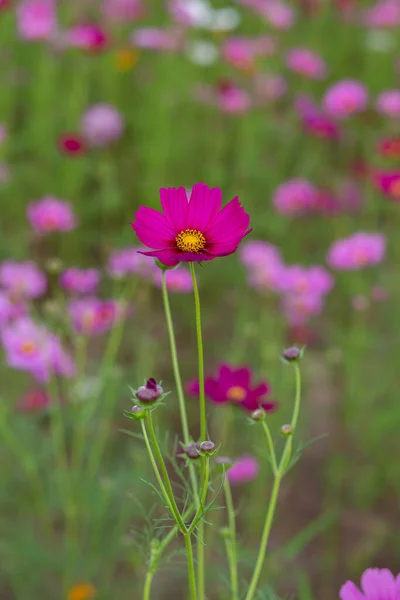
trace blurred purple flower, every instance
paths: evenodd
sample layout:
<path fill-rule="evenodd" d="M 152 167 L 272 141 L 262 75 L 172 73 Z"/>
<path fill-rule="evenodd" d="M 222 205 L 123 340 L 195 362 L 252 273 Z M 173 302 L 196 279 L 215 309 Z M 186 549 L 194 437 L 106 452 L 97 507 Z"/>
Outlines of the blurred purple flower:
<path fill-rule="evenodd" d="M 291 7 L 280 0 L 270 0 L 266 3 L 265 0 L 260 0 L 259 3 L 261 8 L 262 14 L 267 20 L 271 26 L 279 30 L 285 30 L 289 29 L 293 26 L 295 19 L 295 15 L 293 10 Z"/>
<path fill-rule="evenodd" d="M 376 265 L 380 263 L 384 259 L 386 247 L 386 239 L 383 234 L 373 233 L 358 232 L 348 237 L 337 240 L 332 244 L 328 252 L 327 258 L 327 262 L 330 267 L 337 270 L 356 270 Z"/>
<path fill-rule="evenodd" d="M 390 118 L 400 118 L 400 90 L 394 89 L 383 91 L 378 97 L 376 101 L 376 108 L 379 113 Z"/>
<path fill-rule="evenodd" d="M 256 458 L 250 455 L 246 455 L 237 459 L 231 467 L 230 466 L 226 472 L 226 475 L 228 480 L 231 485 L 235 485 L 247 483 L 255 479 L 259 472 L 259 464 Z"/>
<path fill-rule="evenodd" d="M 279 185 L 274 191 L 272 199 L 273 204 L 276 210 L 280 213 L 291 216 L 297 216 L 309 211 L 313 206 L 318 190 L 312 183 L 305 179 L 299 178 L 294 178 Z"/>
<path fill-rule="evenodd" d="M 221 85 L 217 87 L 217 103 L 222 111 L 231 114 L 242 114 L 248 111 L 251 107 L 251 102 L 249 94 L 244 90 L 233 84 Z"/>
<path fill-rule="evenodd" d="M 375 183 L 379 189 L 382 193 L 387 195 L 396 201 L 400 201 L 400 170 L 396 170 L 386 171 L 377 170 L 373 175 L 373 179 Z"/>
<path fill-rule="evenodd" d="M 60 277 L 60 284 L 66 291 L 72 293 L 85 294 L 90 293 L 95 291 L 100 280 L 100 272 L 96 269 L 81 269 L 72 267 L 65 270 Z"/>
<path fill-rule="evenodd" d="M 287 92 L 287 84 L 285 80 L 282 76 L 271 73 L 260 72 L 255 74 L 254 80 L 254 90 L 255 98 L 258 104 L 273 102 L 280 99 Z"/>
<path fill-rule="evenodd" d="M 307 132 L 319 138 L 326 139 L 338 139 L 340 135 L 338 124 L 330 117 L 315 103 L 306 95 L 300 95 L 295 102 L 295 107 L 303 122 L 303 126 Z"/>
<path fill-rule="evenodd" d="M 125 317 L 127 313 L 127 307 L 124 303 L 113 300 L 101 300 L 94 297 L 71 300 L 68 305 L 68 311 L 72 321 L 72 325 L 76 332 L 86 335 L 93 336 L 99 335 L 108 331 Z"/>
<path fill-rule="evenodd" d="M 108 43 L 108 37 L 105 31 L 97 24 L 82 24 L 71 27 L 63 33 L 63 40 L 65 45 L 96 53 L 104 50 Z"/>
<path fill-rule="evenodd" d="M 182 36 L 177 34 L 176 32 L 166 30 L 166 29 L 146 27 L 147 28 L 139 28 L 135 30 L 131 36 L 131 43 L 138 48 L 159 51 L 169 51 L 174 52 L 179 51 L 182 47 Z"/>
<path fill-rule="evenodd" d="M 124 123 L 120 112 L 112 106 L 107 104 L 96 104 L 91 107 L 82 115 L 81 126 L 82 133 L 89 145 L 93 147 L 104 147 L 119 139 L 123 133 L 124 127 Z"/>
<path fill-rule="evenodd" d="M 280 290 L 280 286 L 281 278 L 285 268 L 281 255 L 276 247 L 266 242 L 257 240 L 245 242 L 242 246 L 239 251 L 241 262 L 247 267 L 248 273 L 248 282 L 250 286 L 262 292 L 269 291 L 276 291 Z"/>
<path fill-rule="evenodd" d="M 119 250 L 116 250 L 110 254 L 108 261 L 107 270 L 111 277 L 116 278 L 121 278 L 128 275 L 137 275 L 149 279 L 153 279 L 159 270 L 154 261 L 149 261 L 143 254 L 139 253 L 147 250 L 145 246 L 133 246 Z"/>
<path fill-rule="evenodd" d="M 131 21 L 137 20 L 143 13 L 144 8 L 143 4 L 143 0 L 102 0 L 102 12 L 104 16 L 112 21 L 125 23 Z"/>
<path fill-rule="evenodd" d="M 323 308 L 323 296 L 319 294 L 307 293 L 301 293 L 303 294 L 287 295 L 282 298 L 282 310 L 284 315 L 292 326 L 300 326 L 305 324 L 310 318 L 319 314 Z"/>
<path fill-rule="evenodd" d="M 25 393 L 19 401 L 17 407 L 19 411 L 27 413 L 31 413 L 39 411 L 44 409 L 48 407 L 50 403 L 50 398 L 48 394 L 43 390 L 39 389 L 33 389 Z"/>
<path fill-rule="evenodd" d="M 353 115 L 366 109 L 368 102 L 368 94 L 364 85 L 358 81 L 352 80 L 342 80 L 332 85 L 327 91 L 323 99 L 323 105 L 328 114 L 339 119 L 345 119 Z"/>
<path fill-rule="evenodd" d="M 387 569 L 369 568 L 361 575 L 361 591 L 352 581 L 348 581 L 340 588 L 339 596 L 341 600 L 399 600 L 400 596 L 400 573 L 396 577 Z"/>
<path fill-rule="evenodd" d="M 17 302 L 23 299 L 27 299 L 39 297 L 45 293 L 47 286 L 46 276 L 39 270 L 35 263 L 31 261 L 23 262 L 18 262 L 11 260 L 7 260 L 0 264 L 0 286 L 6 289 L 9 297 Z"/>
<path fill-rule="evenodd" d="M 398 0 L 380 0 L 374 4 L 374 5 L 363 11 L 362 16 L 362 21 L 367 27 L 381 29 L 395 29 L 400 26 L 400 4 Z"/>
<path fill-rule="evenodd" d="M 15 319 L 25 315 L 27 311 L 27 307 L 21 302 L 15 302 L 11 300 L 7 293 L 0 289 L 0 328 Z"/>
<path fill-rule="evenodd" d="M 17 5 L 17 29 L 19 34 L 22 39 L 30 41 L 37 40 L 46 40 L 50 39 L 55 35 L 57 28 L 55 5 L 54 0 L 24 0 Z"/>
<path fill-rule="evenodd" d="M 323 79 L 327 73 L 327 68 L 325 62 L 321 56 L 311 50 L 304 48 L 292 48 L 288 53 L 286 57 L 286 66 L 292 71 L 298 74 L 311 79 Z"/>
<path fill-rule="evenodd" d="M 179 266 L 179 267 L 165 272 L 166 283 L 168 291 L 172 292 L 185 293 L 191 292 L 193 289 L 192 277 L 189 271 L 183 267 Z M 162 274 L 161 269 L 157 268 L 154 274 L 154 283 L 159 287 L 161 287 L 162 281 Z"/>
<path fill-rule="evenodd" d="M 320 266 L 304 267 L 300 265 L 292 265 L 287 267 L 282 273 L 280 284 L 281 291 L 285 294 L 291 294 L 298 295 L 300 294 L 315 295 L 315 296 L 328 294 L 332 289 L 334 285 L 334 281 L 333 277 L 327 270 Z"/>
<path fill-rule="evenodd" d="M 77 226 L 77 220 L 72 207 L 69 202 L 48 196 L 36 202 L 29 204 L 27 208 L 27 216 L 30 223 L 37 234 L 43 235 L 55 232 L 64 232 L 74 230 Z"/>

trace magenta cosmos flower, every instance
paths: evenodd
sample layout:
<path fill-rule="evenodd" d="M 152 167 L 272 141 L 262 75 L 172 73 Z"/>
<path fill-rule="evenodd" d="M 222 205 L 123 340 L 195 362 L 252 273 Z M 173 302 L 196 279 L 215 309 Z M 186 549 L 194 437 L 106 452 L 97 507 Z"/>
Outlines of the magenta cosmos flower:
<path fill-rule="evenodd" d="M 127 308 L 126 304 L 115 300 L 102 300 L 92 297 L 77 299 L 71 300 L 68 305 L 68 310 L 74 330 L 78 333 L 91 336 L 99 335 L 108 331 L 125 317 L 127 313 Z"/>
<path fill-rule="evenodd" d="M 163 214 L 149 207 L 140 207 L 132 226 L 141 243 L 155 250 L 141 253 L 158 259 L 167 266 L 174 266 L 181 262 L 202 262 L 234 253 L 244 236 L 250 233 L 250 219 L 236 197 L 221 209 L 222 193 L 219 188 L 211 189 L 203 183 L 194 185 L 188 200 L 185 188 L 161 188 L 160 195 Z"/>
<path fill-rule="evenodd" d="M 393 89 L 391 90 L 387 90 L 381 93 L 378 97 L 376 101 L 376 107 L 377 111 L 383 115 L 392 118 L 400 118 L 400 90 Z"/>
<path fill-rule="evenodd" d="M 339 119 L 346 119 L 354 114 L 364 110 L 367 106 L 368 100 L 368 94 L 363 84 L 354 80 L 342 80 L 331 86 L 326 93 L 323 100 L 324 108 L 330 115 Z"/>
<path fill-rule="evenodd" d="M 279 185 L 274 192 L 272 200 L 274 207 L 279 213 L 291 216 L 298 216 L 308 211 L 313 207 L 318 191 L 316 187 L 312 183 L 305 179 L 299 178 L 294 178 Z"/>
<path fill-rule="evenodd" d="M 119 279 L 131 275 L 137 275 L 146 279 L 152 279 L 155 277 L 155 273 L 159 271 L 159 269 L 154 262 L 148 260 L 142 253 L 146 251 L 146 246 L 133 246 L 127 248 L 116 250 L 111 253 L 108 260 L 107 271 L 112 278 Z"/>
<path fill-rule="evenodd" d="M 73 230 L 77 225 L 77 220 L 71 204 L 66 201 L 57 199 L 53 197 L 46 197 L 34 203 L 29 204 L 27 210 L 27 218 L 37 234 L 43 235 L 59 231 L 63 232 Z"/>
<path fill-rule="evenodd" d="M 293 265 L 286 268 L 282 273 L 281 286 L 281 291 L 287 294 L 306 294 L 325 295 L 329 293 L 333 287 L 334 283 L 332 275 L 325 269 L 318 265 L 308 267 L 304 267 L 300 265 Z"/>
<path fill-rule="evenodd" d="M 227 470 L 226 475 L 228 480 L 231 485 L 235 485 L 247 483 L 255 479 L 259 472 L 259 464 L 256 458 L 250 455 L 246 455 L 237 459 L 231 467 Z"/>
<path fill-rule="evenodd" d="M 0 285 L 6 289 L 9 297 L 17 301 L 21 299 L 36 298 L 41 296 L 45 293 L 47 285 L 47 280 L 45 276 L 32 261 L 22 262 L 8 260 L 0 264 Z"/>
<path fill-rule="evenodd" d="M 395 577 L 389 569 L 382 569 L 372 568 L 366 570 L 361 577 L 361 590 L 351 581 L 347 581 L 340 590 L 339 594 L 340 600 L 400 600 L 400 574 Z"/>
<path fill-rule="evenodd" d="M 205 379 L 205 394 L 211 401 L 217 404 L 235 404 L 251 412 L 261 407 L 270 412 L 276 408 L 276 403 L 266 399 L 270 392 L 270 386 L 265 380 L 257 385 L 252 384 L 252 373 L 249 367 L 235 367 L 225 364 L 220 366 L 217 377 L 210 376 Z M 198 380 L 193 380 L 187 384 L 187 392 L 195 396 L 199 394 L 199 384 Z"/>
<path fill-rule="evenodd" d="M 18 5 L 17 10 L 17 27 L 19 35 L 22 39 L 31 41 L 38 40 L 47 40 L 55 35 L 57 27 L 55 7 L 55 0 L 25 0 Z"/>
<path fill-rule="evenodd" d="M 337 270 L 356 270 L 375 265 L 381 263 L 385 255 L 386 245 L 386 239 L 384 235 L 377 233 L 370 233 L 358 232 L 348 237 L 338 240 L 333 243 L 329 250 L 327 258 L 327 262 L 330 267 Z"/>
<path fill-rule="evenodd" d="M 100 280 L 100 275 L 98 270 L 94 269 L 82 269 L 71 267 L 63 272 L 60 277 L 60 284 L 66 291 L 71 293 L 86 294 L 95 291 Z"/>
<path fill-rule="evenodd" d="M 193 291 L 193 284 L 191 275 L 188 269 L 180 266 L 178 268 L 166 271 L 165 274 L 166 284 L 168 291 L 178 293 L 187 293 Z M 162 272 L 158 267 L 154 274 L 154 283 L 160 288 L 162 284 Z"/>
<path fill-rule="evenodd" d="M 323 58 L 314 52 L 306 48 L 292 48 L 288 53 L 286 57 L 286 66 L 292 71 L 298 74 L 311 79 L 320 79 L 324 78 L 327 72 L 327 68 Z"/>
<path fill-rule="evenodd" d="M 111 105 L 101 103 L 91 106 L 83 115 L 81 121 L 81 130 L 89 146 L 96 147 L 104 147 L 114 142 L 120 138 L 124 129 L 124 123 L 121 115 L 119 111 Z"/>
<path fill-rule="evenodd" d="M 396 201 L 400 201 L 400 169 L 395 171 L 379 171 L 374 174 L 374 180 L 381 192 L 387 195 Z"/>

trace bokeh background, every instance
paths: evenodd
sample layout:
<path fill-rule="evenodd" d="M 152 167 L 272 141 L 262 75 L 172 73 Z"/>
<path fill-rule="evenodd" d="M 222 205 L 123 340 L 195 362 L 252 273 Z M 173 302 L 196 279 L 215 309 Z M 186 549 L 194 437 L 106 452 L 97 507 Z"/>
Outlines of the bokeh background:
<path fill-rule="evenodd" d="M 207 373 L 215 374 L 220 363 L 251 366 L 255 381 L 268 380 L 279 407 L 269 418 L 279 444 L 279 427 L 290 419 L 294 388 L 291 370 L 278 359 L 284 347 L 295 343 L 308 346 L 302 366 L 304 385 L 299 439 L 307 447 L 284 483 L 263 580 L 282 598 L 334 600 L 342 583 L 371 566 L 399 569 L 398 503 L 400 498 L 399 443 L 399 222 L 400 179 L 399 0 L 306 0 L 294 2 L 279 0 L 58 0 L 0 0 L 0 271 L 2 492 L 1 598 L 5 600 L 79 600 L 80 581 L 94 585 L 98 600 L 140 598 L 151 537 L 165 533 L 158 498 L 142 479 L 152 480 L 147 456 L 136 425 L 122 416 L 131 406 L 129 389 L 152 375 L 172 392 L 156 418 L 165 449 L 171 456 L 181 433 L 158 275 L 150 260 L 136 258 L 137 238 L 129 225 L 139 204 L 159 208 L 159 187 L 190 187 L 199 181 L 222 188 L 225 202 L 237 195 L 251 217 L 253 231 L 240 252 L 197 268 L 202 304 Z M 260 460 L 259 477 L 234 489 L 240 536 L 240 577 L 248 581 L 268 500 L 270 476 L 263 439 L 239 407 L 208 405 L 210 436 L 233 459 L 248 453 Z M 184 381 L 195 378 L 197 365 L 193 299 L 184 267 L 170 274 L 171 302 Z M 227 569 L 220 529 L 225 523 L 224 510 L 215 510 L 207 544 L 209 600 L 228 598 Z M 185 561 L 177 539 L 167 551 L 154 584 L 153 598 L 186 598 Z M 70 267 L 98 269 L 101 283 L 85 305 L 70 305 L 75 283 L 60 284 L 60 274 Z M 336 262 L 328 255 L 334 242 L 360 232 L 380 234 L 358 246 L 350 243 Z M 198 436 L 197 399 L 187 396 L 192 436 Z M 46 367 L 40 371 L 30 358 L 36 344 Z M 29 358 L 22 364 L 14 358 L 20 350 Z M 319 265 L 316 277 L 301 269 Z"/>

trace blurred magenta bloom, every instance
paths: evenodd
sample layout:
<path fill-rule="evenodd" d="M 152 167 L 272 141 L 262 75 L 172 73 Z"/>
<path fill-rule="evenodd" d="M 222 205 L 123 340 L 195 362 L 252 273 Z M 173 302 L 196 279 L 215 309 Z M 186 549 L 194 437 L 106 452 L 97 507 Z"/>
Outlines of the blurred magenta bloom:
<path fill-rule="evenodd" d="M 105 49 L 108 43 L 108 37 L 105 31 L 97 24 L 80 24 L 82 25 L 77 25 L 69 29 L 64 32 L 64 41 L 66 45 L 80 49 L 95 52 L 99 52 Z"/>
<path fill-rule="evenodd" d="M 211 401 L 217 404 L 234 404 L 243 408 L 248 411 L 252 412 L 260 407 L 269 412 L 275 409 L 278 404 L 268 399 L 271 390 L 267 381 L 263 381 L 257 385 L 252 384 L 252 372 L 250 368 L 246 367 L 236 367 L 225 364 L 220 366 L 217 377 L 209 376 L 205 378 L 205 394 Z M 199 384 L 198 380 L 192 380 L 187 385 L 187 390 L 190 395 L 197 396 L 199 392 Z"/>
<path fill-rule="evenodd" d="M 292 48 L 288 53 L 286 57 L 286 66 L 292 71 L 298 74 L 311 79 L 323 79 L 327 73 L 327 68 L 325 62 L 321 56 L 311 50 L 304 48 Z"/>
<path fill-rule="evenodd" d="M 7 293 L 0 289 L 0 327 L 1 327 L 7 324 L 11 321 L 26 314 L 28 308 L 21 302 L 11 300 Z"/>
<path fill-rule="evenodd" d="M 331 291 L 334 285 L 334 281 L 333 277 L 327 270 L 320 266 L 304 267 L 300 265 L 294 265 L 286 267 L 282 274 L 280 285 L 281 291 L 286 294 L 326 295 Z"/>
<path fill-rule="evenodd" d="M 256 38 L 249 38 L 234 36 L 227 39 L 223 44 L 221 48 L 221 54 L 224 60 L 239 70 L 249 73 L 253 71 L 257 57 L 262 56 L 269 56 L 274 53 L 276 46 L 275 40 L 270 36 L 264 36 Z"/>
<path fill-rule="evenodd" d="M 352 581 L 348 581 L 340 588 L 339 596 L 341 600 L 399 600 L 400 596 L 400 573 L 396 577 L 387 569 L 369 568 L 361 575 L 361 591 Z"/>
<path fill-rule="evenodd" d="M 179 35 L 175 32 L 159 28 L 148 27 L 144 28 L 139 28 L 135 30 L 131 36 L 131 43 L 138 48 L 159 51 L 169 51 L 176 52 L 182 48 L 182 40 L 181 35 Z"/>
<path fill-rule="evenodd" d="M 285 80 L 282 76 L 271 73 L 260 72 L 255 74 L 254 81 L 254 92 L 255 98 L 258 104 L 273 102 L 280 99 L 287 92 L 287 84 Z"/>
<path fill-rule="evenodd" d="M 381 156 L 385 158 L 392 159 L 400 159 L 400 136 L 395 137 L 385 138 L 380 141 L 378 145 L 378 151 Z"/>
<path fill-rule="evenodd" d="M 299 326 L 303 325 L 311 318 L 322 312 L 323 308 L 323 295 L 316 293 L 304 293 L 300 294 L 288 295 L 282 297 L 282 312 L 292 326 Z"/>
<path fill-rule="evenodd" d="M 256 478 L 259 472 L 259 464 L 256 458 L 250 455 L 246 455 L 237 459 L 231 467 L 230 466 L 226 472 L 227 479 L 231 485 L 234 485 L 248 483 Z"/>
<path fill-rule="evenodd" d="M 191 292 L 193 288 L 192 278 L 190 273 L 185 267 L 179 267 L 165 272 L 166 283 L 168 291 L 172 292 L 185 293 Z M 156 272 L 154 274 L 154 283 L 160 288 L 162 284 L 162 274 L 161 269 L 157 268 Z"/>
<path fill-rule="evenodd" d="M 266 3 L 265 0 L 260 0 L 259 3 L 263 15 L 267 20 L 271 26 L 279 30 L 285 30 L 289 29 L 293 26 L 295 19 L 295 15 L 293 10 L 291 7 L 280 0 L 268 0 Z"/>
<path fill-rule="evenodd" d="M 381 29 L 395 29 L 400 26 L 400 3 L 396 0 L 378 0 L 373 6 L 363 11 L 362 16 L 363 22 L 367 27 Z"/>
<path fill-rule="evenodd" d="M 379 95 L 376 101 L 376 108 L 378 112 L 385 116 L 392 118 L 400 118 L 400 90 L 394 89 L 390 90 L 386 90 Z"/>
<path fill-rule="evenodd" d="M 167 5 L 167 9 L 174 19 L 181 24 L 187 27 L 199 27 L 208 28 L 212 25 L 213 19 L 213 11 L 209 4 L 204 0 L 168 0 Z"/>
<path fill-rule="evenodd" d="M 376 171 L 373 176 L 374 181 L 382 193 L 387 195 L 396 201 L 400 201 L 400 170 L 394 170 L 392 171 Z"/>
<path fill-rule="evenodd" d="M 50 403 L 50 398 L 47 393 L 43 390 L 39 389 L 32 389 L 25 393 L 19 401 L 17 406 L 19 411 L 29 413 L 40 411 L 48 407 Z"/>
<path fill-rule="evenodd" d="M 295 102 L 295 107 L 303 122 L 303 126 L 308 133 L 322 139 L 331 139 L 335 140 L 339 138 L 340 132 L 338 125 L 335 120 L 330 117 L 315 103 L 306 95 L 300 95 Z"/>
<path fill-rule="evenodd" d="M 305 179 L 299 178 L 295 178 L 279 185 L 275 190 L 273 194 L 272 201 L 275 208 L 279 213 L 291 216 L 297 216 L 309 211 L 313 207 L 318 191 L 316 187 L 312 183 Z"/>
<path fill-rule="evenodd" d="M 17 29 L 21 38 L 25 40 L 46 40 L 50 39 L 55 35 L 57 28 L 55 5 L 54 0 L 24 0 L 17 5 Z"/>
<path fill-rule="evenodd" d="M 249 94 L 244 90 L 237 86 L 231 83 L 227 84 L 224 84 L 217 86 L 217 103 L 222 111 L 231 114 L 242 114 L 248 111 L 251 107 L 251 102 Z"/>
<path fill-rule="evenodd" d="M 202 262 L 234 253 L 242 240 L 251 230 L 249 229 L 250 219 L 236 197 L 222 208 L 222 191 L 218 188 L 211 189 L 202 183 L 193 186 L 189 200 L 185 188 L 160 188 L 160 195 L 163 214 L 149 207 L 140 207 L 135 216 L 135 221 L 131 224 L 141 243 L 155 250 L 141 253 L 158 259 L 167 266 L 174 266 L 181 262 Z"/>
<path fill-rule="evenodd" d="M 278 249 L 273 245 L 263 241 L 257 240 L 245 242 L 240 249 L 239 254 L 242 263 L 246 266 L 248 274 L 247 278 L 250 286 L 262 292 L 273 291 L 279 291 L 282 276 L 286 268 Z"/>
<path fill-rule="evenodd" d="M 143 0 L 102 0 L 102 14 L 108 19 L 112 21 L 125 23 L 131 21 L 137 20 L 143 13 L 144 8 L 143 4 Z"/>
<path fill-rule="evenodd" d="M 30 223 L 37 234 L 42 235 L 58 232 L 63 232 L 70 231 L 76 228 L 78 223 L 72 207 L 69 202 L 48 196 L 36 202 L 29 204 L 27 208 L 27 216 Z"/>
<path fill-rule="evenodd" d="M 119 250 L 116 250 L 110 254 L 107 266 L 107 270 L 110 276 L 114 278 L 121 278 L 130 275 L 136 275 L 148 279 L 154 279 L 155 275 L 159 270 L 154 261 L 149 261 L 142 253 L 147 250 L 145 246 L 133 246 Z"/>
<path fill-rule="evenodd" d="M 90 293 L 95 291 L 100 281 L 100 272 L 96 269 L 82 269 L 71 267 L 63 272 L 60 277 L 60 284 L 69 293 L 85 294 Z"/>
<path fill-rule="evenodd" d="M 108 331 L 125 317 L 127 313 L 127 308 L 124 303 L 113 300 L 102 300 L 94 297 L 71 300 L 68 305 L 68 311 L 71 318 L 73 327 L 77 333 L 92 336 L 100 335 Z"/>
<path fill-rule="evenodd" d="M 373 233 L 358 232 L 348 237 L 337 240 L 331 246 L 328 252 L 327 258 L 327 262 L 330 267 L 337 270 L 356 270 L 376 265 L 380 263 L 384 259 L 386 247 L 386 239 L 383 234 Z"/>
<path fill-rule="evenodd" d="M 119 111 L 111 105 L 100 103 L 92 106 L 86 110 L 81 119 L 81 131 L 89 146 L 96 147 L 104 147 L 114 142 L 120 138 L 124 129 L 124 121 Z"/>
<path fill-rule="evenodd" d="M 75 366 L 71 357 L 62 347 L 60 339 L 44 327 L 27 318 L 21 318 L 4 328 L 2 332 L 2 343 L 6 353 L 7 364 L 14 369 L 28 371 L 39 381 L 46 382 L 55 374 L 67 377 L 73 377 L 75 373 Z"/>
<path fill-rule="evenodd" d="M 59 136 L 58 141 L 58 146 L 63 153 L 70 155 L 80 155 L 84 153 L 86 149 L 86 146 L 82 136 L 72 133 L 64 133 Z"/>
<path fill-rule="evenodd" d="M 0 264 L 0 285 L 7 290 L 8 296 L 17 302 L 23 299 L 27 299 L 40 297 L 45 293 L 47 286 L 46 276 L 39 270 L 35 263 L 31 261 L 23 262 L 18 262 L 11 260 L 7 260 Z"/>
<path fill-rule="evenodd" d="M 323 99 L 323 105 L 328 114 L 339 119 L 345 119 L 353 115 L 366 109 L 368 102 L 368 94 L 364 85 L 357 81 L 353 80 L 342 80 L 332 85 L 327 91 Z"/>

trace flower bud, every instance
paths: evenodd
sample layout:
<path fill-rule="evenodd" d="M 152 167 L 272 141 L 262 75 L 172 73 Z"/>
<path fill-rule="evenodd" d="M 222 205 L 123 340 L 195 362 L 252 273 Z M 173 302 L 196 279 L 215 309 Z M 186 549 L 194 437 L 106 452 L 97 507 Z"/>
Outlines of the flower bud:
<path fill-rule="evenodd" d="M 285 437 L 290 437 L 294 434 L 294 430 L 293 426 L 289 424 L 286 424 L 282 426 L 280 430 L 282 436 Z"/>
<path fill-rule="evenodd" d="M 201 456 L 200 451 L 201 453 L 200 445 L 196 443 L 192 443 L 186 447 L 185 452 L 186 456 L 190 459 L 196 459 L 200 457 Z"/>
<path fill-rule="evenodd" d="M 163 263 L 158 259 L 155 259 L 155 263 L 157 267 L 158 267 L 163 271 L 173 270 L 176 269 L 179 265 L 181 263 L 178 263 L 178 265 L 170 266 L 168 266 Z"/>
<path fill-rule="evenodd" d="M 155 378 L 151 378 L 147 380 L 145 385 L 138 388 L 135 393 L 136 399 L 141 403 L 145 405 L 153 404 L 155 402 L 162 396 L 164 392 L 162 387 L 156 383 Z"/>
<path fill-rule="evenodd" d="M 303 350 L 300 349 L 294 346 L 293 347 L 287 348 L 283 353 L 282 357 L 285 362 L 290 363 L 297 362 L 301 360 L 303 356 Z"/>
<path fill-rule="evenodd" d="M 141 420 L 145 418 L 146 418 L 146 411 L 144 407 L 138 405 L 134 405 L 131 410 L 130 418 L 131 418 L 135 420 Z"/>
<path fill-rule="evenodd" d="M 46 271 L 50 274 L 53 275 L 57 275 L 61 273 L 62 272 L 64 267 L 61 259 L 57 257 L 53 257 L 55 258 L 50 258 L 46 261 L 45 266 Z"/>
<path fill-rule="evenodd" d="M 251 416 L 252 420 L 257 421 L 261 421 L 265 419 L 266 414 L 263 408 L 259 408 L 251 413 Z"/>
<path fill-rule="evenodd" d="M 207 455 L 211 455 L 214 454 L 215 450 L 215 445 L 212 441 L 208 440 L 207 441 L 203 441 L 200 445 L 200 451 L 205 454 Z"/>

